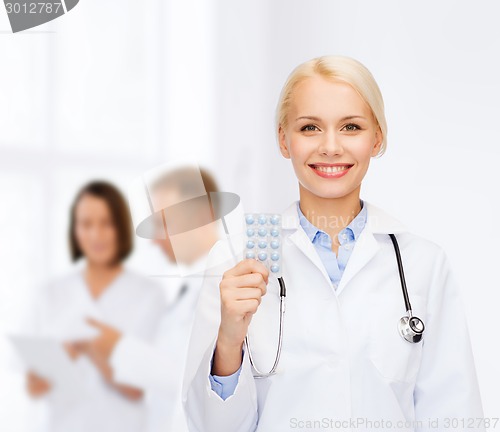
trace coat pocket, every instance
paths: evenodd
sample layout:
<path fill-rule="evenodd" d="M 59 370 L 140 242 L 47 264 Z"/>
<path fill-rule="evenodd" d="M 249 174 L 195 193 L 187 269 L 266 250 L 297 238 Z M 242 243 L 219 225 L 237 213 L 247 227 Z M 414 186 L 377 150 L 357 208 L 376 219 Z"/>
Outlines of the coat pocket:
<path fill-rule="evenodd" d="M 370 360 L 383 377 L 392 381 L 415 382 L 419 370 L 422 352 L 422 346 L 425 340 L 425 329 L 422 341 L 415 343 L 409 342 L 400 335 L 398 325 L 399 321 L 406 313 L 402 296 L 393 295 L 390 299 L 378 297 L 374 299 L 370 315 L 368 352 Z M 426 312 L 426 299 L 420 296 L 410 294 L 410 300 L 413 311 L 413 316 L 419 317 L 425 324 Z"/>

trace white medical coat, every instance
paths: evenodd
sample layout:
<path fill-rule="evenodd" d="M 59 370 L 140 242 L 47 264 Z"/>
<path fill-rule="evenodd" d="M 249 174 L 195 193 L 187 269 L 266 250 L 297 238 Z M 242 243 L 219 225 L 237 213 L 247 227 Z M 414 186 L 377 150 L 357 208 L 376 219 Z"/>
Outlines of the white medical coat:
<path fill-rule="evenodd" d="M 314 246 L 300 226 L 295 202 L 283 214 L 283 275 L 287 288 L 283 346 L 280 363 L 276 374 L 267 379 L 254 379 L 246 351 L 238 384 L 233 395 L 224 401 L 212 390 L 208 378 L 220 320 L 220 300 L 219 283 L 223 272 L 235 264 L 233 259 L 218 267 L 204 280 L 191 340 L 184 382 L 183 399 L 191 432 L 271 432 L 309 430 L 395 430 L 404 431 L 445 430 L 447 419 L 465 419 L 483 416 L 473 357 L 458 285 L 445 252 L 436 243 L 409 232 L 402 223 L 366 200 L 367 222 L 355 245 L 338 288 L 334 289 Z M 279 307 L 279 288 L 276 278 L 270 276 L 267 293 L 248 327 L 255 364 L 262 371 L 269 371 L 274 361 L 278 339 Z M 389 233 L 396 234 L 401 252 L 409 295 L 414 314 L 424 321 L 426 328 L 422 343 L 413 344 L 403 340 L 396 326 L 405 311 L 395 252 Z M 218 241 L 208 257 L 227 253 L 227 246 Z M 463 430 L 485 430 L 478 427 Z"/>
<path fill-rule="evenodd" d="M 165 307 L 163 294 L 160 287 L 147 278 L 134 273 L 126 269 L 112 282 L 97 300 L 93 299 L 87 287 L 80 269 L 46 286 L 36 307 L 38 335 L 66 339 L 70 336 L 67 329 L 83 324 L 85 317 L 91 316 L 141 340 L 149 340 L 154 333 Z M 44 429 L 49 432 L 141 432 L 145 429 L 146 411 L 144 401 L 131 401 L 106 383 L 96 368 L 86 356 L 80 356 L 76 362 L 83 384 L 71 398 L 59 394 L 56 386 L 45 397 L 48 413 L 48 423 Z"/>
<path fill-rule="evenodd" d="M 137 386 L 146 390 L 147 416 L 146 432 L 187 432 L 188 429 L 181 401 L 182 378 L 186 361 L 188 344 L 195 314 L 196 305 L 200 291 L 203 273 L 191 277 L 166 279 L 164 284 L 173 285 L 178 285 L 177 296 L 164 312 L 152 342 L 146 342 L 129 335 L 124 335 L 115 348 L 111 358 L 111 364 L 115 373 L 115 378 L 119 383 Z M 180 290 L 182 286 L 186 286 L 186 290 L 182 295 Z"/>

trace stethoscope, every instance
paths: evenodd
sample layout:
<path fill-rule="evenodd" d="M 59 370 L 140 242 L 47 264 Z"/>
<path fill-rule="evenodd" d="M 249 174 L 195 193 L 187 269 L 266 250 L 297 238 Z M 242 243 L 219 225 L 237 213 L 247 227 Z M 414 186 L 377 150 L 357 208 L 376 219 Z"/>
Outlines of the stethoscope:
<path fill-rule="evenodd" d="M 402 261 L 399 248 L 398 243 L 394 234 L 389 234 L 394 246 L 404 300 L 406 311 L 406 316 L 403 316 L 398 322 L 398 331 L 404 340 L 411 343 L 417 343 L 421 341 L 425 327 L 423 321 L 419 318 L 413 315 L 405 280 Z M 245 341 L 246 349 L 253 371 L 254 378 L 266 378 L 276 373 L 277 366 L 278 366 L 281 354 L 283 337 L 283 329 L 285 309 L 286 287 L 283 277 L 279 277 L 278 280 L 280 287 L 280 310 L 279 333 L 278 343 L 276 355 L 274 363 L 271 369 L 268 373 L 261 372 L 256 366 L 250 348 L 250 340 L 247 334 Z"/>

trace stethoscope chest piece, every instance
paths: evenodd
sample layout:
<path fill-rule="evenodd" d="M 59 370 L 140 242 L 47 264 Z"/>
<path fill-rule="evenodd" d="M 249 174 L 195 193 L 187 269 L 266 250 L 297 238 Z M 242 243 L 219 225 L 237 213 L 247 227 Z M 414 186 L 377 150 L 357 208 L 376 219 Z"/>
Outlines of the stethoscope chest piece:
<path fill-rule="evenodd" d="M 398 325 L 398 329 L 401 336 L 407 341 L 413 343 L 417 343 L 421 341 L 425 327 L 423 321 L 419 318 L 415 316 L 404 316 L 399 320 Z"/>
<path fill-rule="evenodd" d="M 417 343 L 421 341 L 425 327 L 423 321 L 419 318 L 412 315 L 412 309 L 409 298 L 404 274 L 403 265 L 397 240 L 395 234 L 389 234 L 390 237 L 394 246 L 398 267 L 401 284 L 407 315 L 401 318 L 398 322 L 398 330 L 403 339 L 411 343 Z"/>

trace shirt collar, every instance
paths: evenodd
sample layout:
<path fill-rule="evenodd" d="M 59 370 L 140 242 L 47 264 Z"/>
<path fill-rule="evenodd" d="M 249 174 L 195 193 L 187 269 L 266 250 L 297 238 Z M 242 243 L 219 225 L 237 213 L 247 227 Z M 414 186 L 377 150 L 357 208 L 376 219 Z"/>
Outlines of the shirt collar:
<path fill-rule="evenodd" d="M 348 226 L 344 228 L 341 232 L 345 230 L 347 231 L 351 231 L 354 237 L 354 240 L 357 240 L 364 227 L 366 223 L 367 217 L 367 207 L 362 199 L 360 198 L 361 210 L 351 222 Z M 323 233 L 325 232 L 321 230 L 315 226 L 305 217 L 300 208 L 300 201 L 297 201 L 296 203 L 299 220 L 300 224 L 304 230 L 311 242 L 313 242 L 318 232 Z"/>
<path fill-rule="evenodd" d="M 410 232 L 409 227 L 391 214 L 367 200 L 363 200 L 364 206 L 366 206 L 367 212 L 367 216 L 366 225 L 362 232 L 368 230 L 372 234 L 380 234 L 399 233 Z M 297 209 L 297 201 L 294 201 L 282 211 L 282 228 L 285 230 L 296 230 L 300 228 L 299 217 Z"/>

